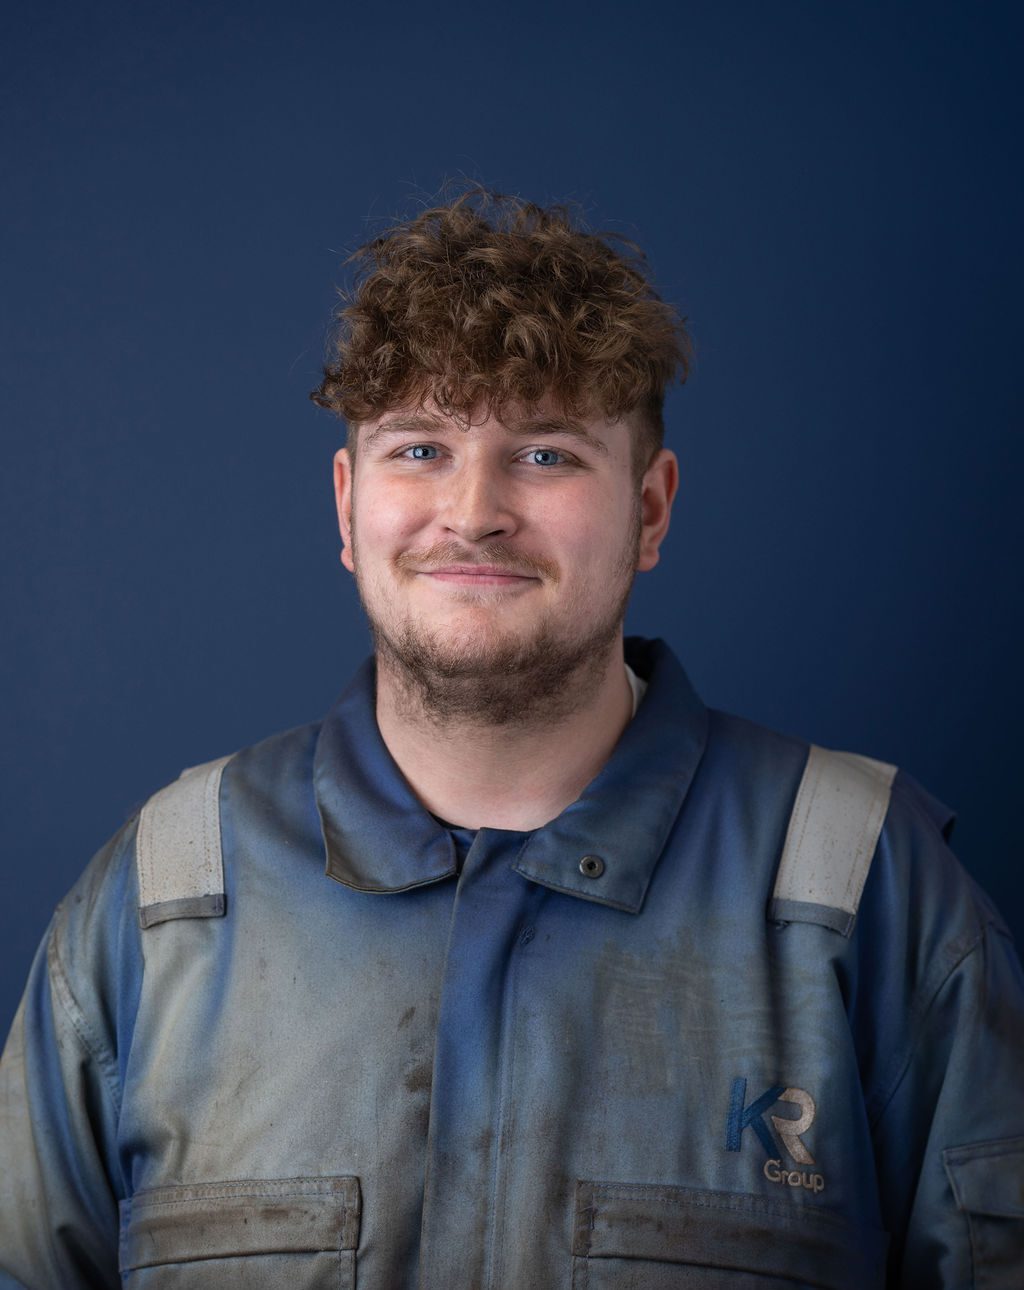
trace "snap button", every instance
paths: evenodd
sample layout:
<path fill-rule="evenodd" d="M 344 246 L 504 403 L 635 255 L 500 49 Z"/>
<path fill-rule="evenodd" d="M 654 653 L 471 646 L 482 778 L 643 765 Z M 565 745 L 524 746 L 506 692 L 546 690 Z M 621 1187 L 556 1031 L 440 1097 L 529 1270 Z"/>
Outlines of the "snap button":
<path fill-rule="evenodd" d="M 596 855 L 586 855 L 579 861 L 579 869 L 582 874 L 589 878 L 597 878 L 601 876 L 605 869 L 605 864 L 602 858 Z"/>

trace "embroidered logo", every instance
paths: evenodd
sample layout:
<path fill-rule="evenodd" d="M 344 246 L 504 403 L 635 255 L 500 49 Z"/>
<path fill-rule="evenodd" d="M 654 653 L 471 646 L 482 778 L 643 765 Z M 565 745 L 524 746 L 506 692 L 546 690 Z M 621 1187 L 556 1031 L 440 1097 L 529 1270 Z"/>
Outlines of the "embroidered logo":
<path fill-rule="evenodd" d="M 813 1098 L 806 1090 L 775 1084 L 747 1105 L 747 1082 L 745 1078 L 738 1078 L 733 1081 L 727 1124 L 726 1150 L 741 1152 L 744 1131 L 752 1129 L 769 1157 L 762 1170 L 767 1180 L 781 1185 L 801 1186 L 816 1193 L 825 1189 L 823 1174 L 786 1168 L 778 1151 L 778 1145 L 764 1119 L 765 1113 L 780 1102 L 797 1106 L 799 1113 L 798 1117 L 770 1115 L 771 1123 L 786 1153 L 798 1165 L 815 1165 L 815 1160 L 802 1138 L 814 1122 L 817 1109 Z"/>

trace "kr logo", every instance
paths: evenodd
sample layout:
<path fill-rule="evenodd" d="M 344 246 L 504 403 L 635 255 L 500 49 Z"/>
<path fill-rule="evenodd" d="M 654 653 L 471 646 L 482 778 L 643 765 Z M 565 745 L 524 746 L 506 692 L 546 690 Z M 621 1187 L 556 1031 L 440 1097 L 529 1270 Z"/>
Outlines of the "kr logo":
<path fill-rule="evenodd" d="M 815 1101 L 805 1089 L 774 1085 L 747 1105 L 746 1098 L 747 1080 L 738 1078 L 733 1081 L 727 1124 L 726 1150 L 741 1152 L 744 1131 L 752 1129 L 769 1157 L 762 1172 L 769 1181 L 791 1186 L 802 1186 L 815 1192 L 823 1190 L 825 1184 L 822 1174 L 785 1168 L 778 1152 L 777 1144 L 764 1119 L 765 1113 L 778 1103 L 788 1103 L 796 1106 L 800 1112 L 797 1117 L 773 1115 L 769 1117 L 786 1153 L 798 1165 L 814 1165 L 814 1159 L 801 1137 L 809 1130 L 815 1119 L 816 1111 Z"/>

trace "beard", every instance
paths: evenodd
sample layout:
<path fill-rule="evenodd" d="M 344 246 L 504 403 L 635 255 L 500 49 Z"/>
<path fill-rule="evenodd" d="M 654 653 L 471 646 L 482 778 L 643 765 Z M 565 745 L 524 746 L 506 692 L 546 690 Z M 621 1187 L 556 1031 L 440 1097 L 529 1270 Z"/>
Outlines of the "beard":
<path fill-rule="evenodd" d="M 602 685 L 609 656 L 619 642 L 637 562 L 641 531 L 640 504 L 637 496 L 627 540 L 614 569 L 601 612 L 596 614 L 594 594 L 579 592 L 545 615 L 528 636 L 511 629 L 440 630 L 412 617 L 399 620 L 377 611 L 373 602 L 386 603 L 383 590 L 378 597 L 370 596 L 357 572 L 357 588 L 372 631 L 379 678 L 385 673 L 392 686 L 398 710 L 407 719 L 440 727 L 516 728 L 552 726 L 586 706 Z M 500 544 L 485 544 L 472 550 L 473 560 L 520 571 L 532 569 L 557 578 L 557 567 L 547 561 L 526 557 Z M 426 551 L 407 553 L 395 561 L 398 566 L 430 568 L 467 559 L 466 548 L 445 542 Z"/>

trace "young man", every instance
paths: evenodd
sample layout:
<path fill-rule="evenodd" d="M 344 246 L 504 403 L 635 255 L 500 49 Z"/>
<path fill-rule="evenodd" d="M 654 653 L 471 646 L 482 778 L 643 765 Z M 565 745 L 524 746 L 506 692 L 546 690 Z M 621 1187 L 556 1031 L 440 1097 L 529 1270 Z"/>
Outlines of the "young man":
<path fill-rule="evenodd" d="M 687 362 L 682 323 L 651 291 L 637 262 L 555 210 L 473 194 L 398 226 L 370 245 L 317 400 L 347 418 L 349 443 L 334 460 L 343 563 L 354 575 L 374 635 L 375 653 L 325 719 L 191 771 L 156 795 L 95 858 L 49 927 L 0 1066 L 0 1284 L 34 1287 L 355 1287 L 366 1290 L 812 1285 L 829 1288 L 1020 1286 L 1024 1256 L 1024 984 L 1003 923 L 947 849 L 952 813 L 901 770 L 866 758 L 829 752 L 705 707 L 663 642 L 621 638 L 632 577 L 656 564 L 677 484 L 676 458 L 661 446 L 663 390 Z"/>

